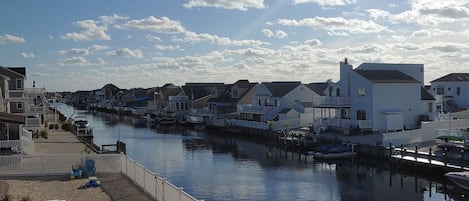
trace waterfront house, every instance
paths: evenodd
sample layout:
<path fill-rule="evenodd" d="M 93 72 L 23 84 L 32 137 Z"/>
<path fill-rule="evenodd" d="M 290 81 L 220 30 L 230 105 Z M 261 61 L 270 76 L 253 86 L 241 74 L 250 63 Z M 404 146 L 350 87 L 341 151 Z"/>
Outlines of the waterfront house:
<path fill-rule="evenodd" d="M 156 87 L 153 91 L 153 101 L 148 105 L 153 105 L 154 111 L 159 114 L 171 114 L 178 111 L 183 111 L 187 110 L 188 106 L 188 100 L 186 95 L 182 93 L 182 88 L 171 83 L 167 83 L 161 87 Z"/>
<path fill-rule="evenodd" d="M 108 105 L 112 105 L 115 100 L 114 101 L 114 97 L 120 90 L 118 87 L 112 84 L 107 84 L 100 89 L 94 90 L 94 94 L 95 96 L 96 102 L 107 106 Z"/>
<path fill-rule="evenodd" d="M 320 122 L 316 122 L 315 127 L 323 127 L 348 134 L 351 132 L 364 133 L 369 133 L 395 131 L 418 128 L 420 125 L 421 120 L 428 120 L 432 118 L 434 114 L 434 97 L 426 91 L 423 86 L 424 68 L 424 64 L 394 64 L 372 63 L 364 63 L 354 69 L 346 60 L 340 63 L 340 80 L 329 87 L 327 96 L 313 99 L 313 106 L 316 108 L 327 108 L 333 110 L 334 117 L 323 114 Z"/>
<path fill-rule="evenodd" d="M 308 126 L 314 115 L 312 108 L 312 97 L 319 97 L 320 95 L 306 85 L 305 85 L 300 82 L 263 82 L 256 85 L 253 90 L 254 90 L 249 104 L 238 105 L 237 112 L 239 115 L 238 119 L 232 119 L 231 124 L 235 126 L 246 127 L 260 129 L 268 129 L 279 130 L 287 128 L 296 128 Z"/>
<path fill-rule="evenodd" d="M 449 74 L 434 80 L 429 83 L 431 83 L 430 92 L 436 99 L 435 106 L 436 104 L 436 111 L 443 112 L 454 112 L 465 109 L 469 108 L 469 73 L 451 73 Z"/>
<path fill-rule="evenodd" d="M 234 113 L 237 111 L 237 105 L 251 104 L 252 95 L 254 91 L 254 86 L 258 83 L 251 83 L 247 80 L 239 80 L 233 84 L 226 85 L 226 89 L 217 97 L 211 98 L 208 102 L 209 113 L 216 115 L 220 115 Z"/>

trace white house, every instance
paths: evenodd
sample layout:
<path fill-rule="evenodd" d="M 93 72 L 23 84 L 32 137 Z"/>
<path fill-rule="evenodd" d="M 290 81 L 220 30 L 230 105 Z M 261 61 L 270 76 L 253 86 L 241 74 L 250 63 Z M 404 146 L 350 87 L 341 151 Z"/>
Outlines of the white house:
<path fill-rule="evenodd" d="M 431 84 L 430 92 L 436 99 L 436 111 L 445 112 L 453 112 L 460 109 L 465 109 L 469 108 L 469 73 L 452 73 L 434 80 L 430 82 Z"/>
<path fill-rule="evenodd" d="M 316 99 L 313 102 L 313 107 L 318 108 L 328 108 L 334 110 L 335 116 L 331 116 L 323 115 L 319 123 L 321 127 L 335 128 L 338 131 L 351 132 L 349 131 L 366 132 L 383 132 L 416 128 L 420 126 L 420 120 L 432 118 L 433 110 L 433 106 L 434 99 L 423 87 L 423 64 L 395 64 L 365 63 L 354 69 L 346 60 L 340 63 L 340 81 L 328 88 L 331 93 L 325 94 L 329 97 Z"/>
<path fill-rule="evenodd" d="M 234 121 L 236 126 L 251 127 L 265 129 L 271 126 L 275 130 L 279 130 L 287 125 L 291 128 L 296 128 L 309 125 L 312 121 L 313 114 L 311 97 L 319 97 L 320 95 L 307 85 L 303 84 L 300 82 L 262 82 L 264 83 L 259 83 L 254 87 L 254 91 L 251 97 L 251 104 L 238 105 L 239 120 Z"/>

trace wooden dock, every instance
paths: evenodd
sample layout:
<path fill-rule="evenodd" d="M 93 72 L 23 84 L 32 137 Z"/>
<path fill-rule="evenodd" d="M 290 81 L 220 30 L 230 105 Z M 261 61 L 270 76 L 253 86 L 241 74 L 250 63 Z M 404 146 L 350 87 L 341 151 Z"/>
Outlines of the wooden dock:
<path fill-rule="evenodd" d="M 460 171 L 469 171 L 468 161 L 464 160 L 464 152 L 461 152 L 459 155 L 454 153 L 449 152 L 445 152 L 441 155 L 437 155 L 431 152 L 431 148 L 429 151 L 418 151 L 418 149 L 412 150 L 408 150 L 404 148 L 392 148 L 392 151 L 390 153 L 390 160 L 395 163 L 399 165 L 409 166 L 413 166 L 413 168 L 420 168 L 418 169 L 426 168 L 431 170 L 435 170 L 443 172 Z"/>

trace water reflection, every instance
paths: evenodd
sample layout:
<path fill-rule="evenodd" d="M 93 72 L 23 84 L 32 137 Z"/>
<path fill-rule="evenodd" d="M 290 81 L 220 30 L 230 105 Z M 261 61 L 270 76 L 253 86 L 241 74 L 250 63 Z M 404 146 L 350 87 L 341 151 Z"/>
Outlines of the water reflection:
<path fill-rule="evenodd" d="M 118 138 L 126 143 L 128 155 L 153 171 L 159 173 L 170 181 L 196 197 L 207 201 L 218 200 L 341 200 L 349 201 L 358 200 L 420 200 L 424 201 L 443 200 L 468 200 L 467 192 L 453 186 L 443 177 L 427 172 L 422 173 L 390 171 L 390 167 L 384 163 L 359 159 L 331 161 L 314 161 L 305 162 L 303 155 L 286 151 L 280 147 L 251 141 L 241 138 L 224 136 L 220 133 L 215 133 L 177 128 L 162 127 L 158 129 L 148 128 L 141 120 L 128 117 L 99 113 L 85 113 L 94 129 L 94 140 L 97 145 L 115 143 Z M 74 111 L 69 106 L 63 106 L 58 109 L 64 113 Z"/>

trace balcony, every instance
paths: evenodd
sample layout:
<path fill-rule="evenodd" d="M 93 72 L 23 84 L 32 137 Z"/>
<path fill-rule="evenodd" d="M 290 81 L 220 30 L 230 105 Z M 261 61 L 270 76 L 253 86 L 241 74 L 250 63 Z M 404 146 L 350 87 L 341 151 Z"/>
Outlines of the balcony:
<path fill-rule="evenodd" d="M 340 119 L 324 119 L 319 123 L 323 126 L 325 126 L 330 127 L 328 126 L 344 129 L 353 128 L 368 129 L 372 129 L 373 123 L 372 125 L 372 120 L 358 120 Z"/>
<path fill-rule="evenodd" d="M 238 105 L 237 108 L 237 112 L 240 113 L 246 113 L 257 114 L 261 114 L 263 115 L 267 113 L 273 109 L 273 106 L 261 106 L 243 105 Z"/>
<path fill-rule="evenodd" d="M 339 108 L 350 107 L 350 97 L 319 97 L 317 98 L 313 98 L 313 107 L 320 108 Z"/>

